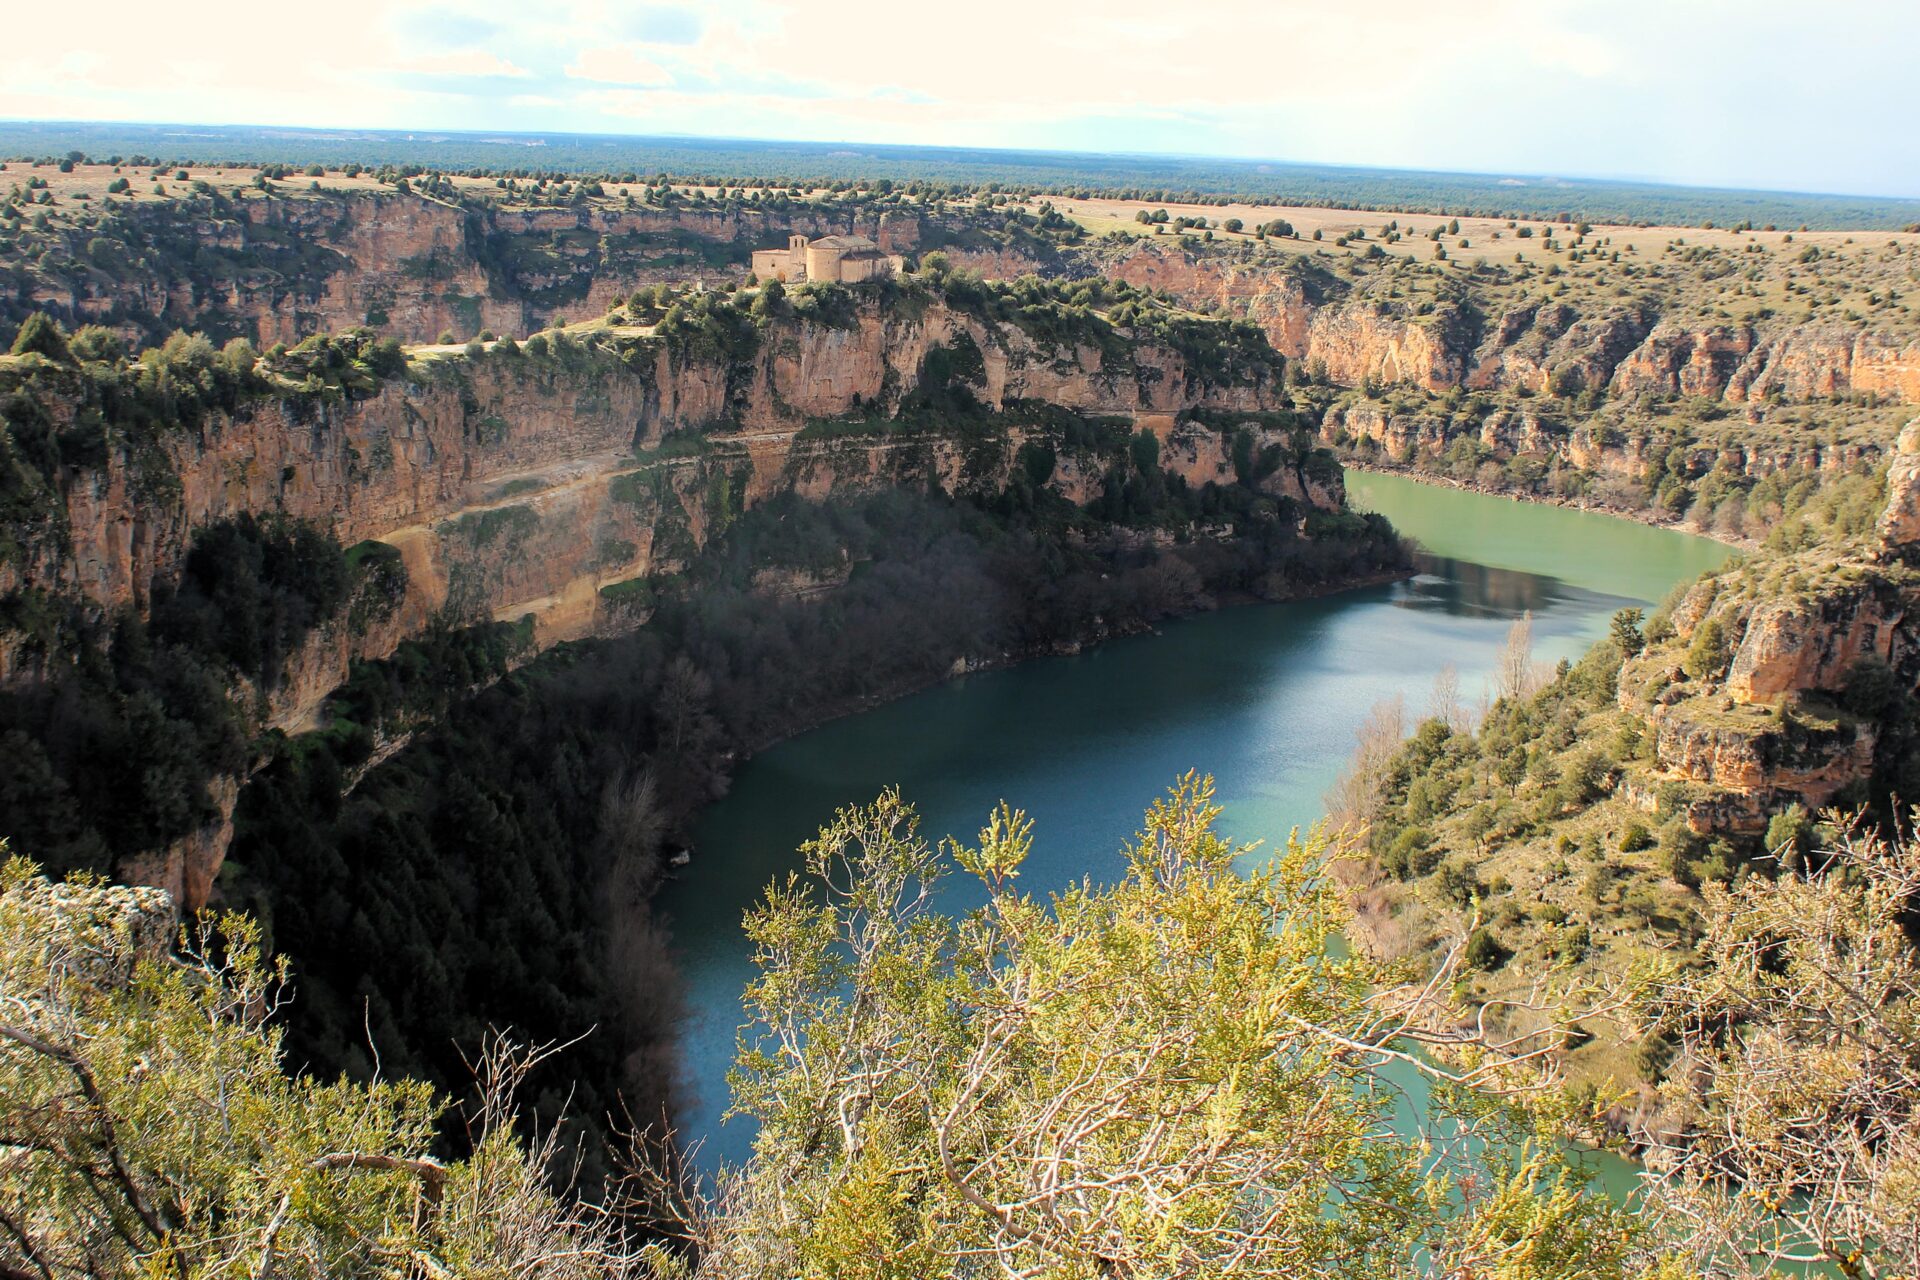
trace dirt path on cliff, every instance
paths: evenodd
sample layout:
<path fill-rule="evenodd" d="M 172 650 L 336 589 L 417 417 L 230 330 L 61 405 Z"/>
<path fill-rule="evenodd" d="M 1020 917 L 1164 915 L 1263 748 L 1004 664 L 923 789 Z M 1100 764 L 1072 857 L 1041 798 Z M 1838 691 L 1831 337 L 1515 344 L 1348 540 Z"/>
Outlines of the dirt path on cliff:
<path fill-rule="evenodd" d="M 391 543 L 398 539 L 429 533 L 437 526 L 458 520 L 467 515 L 499 509 L 579 489 L 602 479 L 609 474 L 644 464 L 648 460 L 627 450 L 617 450 L 571 459 L 539 468 L 501 474 L 488 480 L 489 496 L 479 501 L 465 504 L 430 520 L 401 526 L 374 536 L 374 540 Z"/>

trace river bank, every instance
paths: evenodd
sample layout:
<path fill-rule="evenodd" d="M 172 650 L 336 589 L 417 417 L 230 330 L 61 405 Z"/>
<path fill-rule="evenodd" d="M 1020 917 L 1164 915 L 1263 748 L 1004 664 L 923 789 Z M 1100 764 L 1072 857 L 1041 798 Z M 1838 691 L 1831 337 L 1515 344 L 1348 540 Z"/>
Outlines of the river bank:
<path fill-rule="evenodd" d="M 1740 551 L 1751 552 L 1761 546 L 1758 540 L 1746 537 L 1733 537 L 1691 525 L 1683 519 L 1668 518 L 1650 509 L 1619 506 L 1583 497 L 1541 493 L 1485 484 L 1438 474 L 1414 466 L 1391 464 L 1373 460 L 1363 463 L 1351 457 L 1341 457 L 1342 466 L 1349 473 L 1396 476 L 1417 482 L 1531 505 L 1546 506 L 1627 520 L 1652 528 L 1717 542 Z"/>

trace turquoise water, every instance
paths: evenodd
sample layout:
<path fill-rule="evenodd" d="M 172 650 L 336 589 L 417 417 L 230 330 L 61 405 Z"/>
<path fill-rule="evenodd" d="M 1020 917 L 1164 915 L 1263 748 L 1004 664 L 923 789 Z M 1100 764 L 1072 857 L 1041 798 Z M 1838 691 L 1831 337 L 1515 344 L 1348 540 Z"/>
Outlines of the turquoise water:
<path fill-rule="evenodd" d="M 751 1139 L 744 1122 L 720 1123 L 739 1018 L 739 993 L 753 973 L 740 919 L 769 881 L 799 864 L 794 849 L 841 805 L 868 800 L 892 784 L 920 808 L 924 835 L 971 837 L 1002 798 L 1026 810 L 1036 821 L 1036 844 L 1022 886 L 1036 893 L 1084 876 L 1111 880 L 1144 808 L 1179 774 L 1193 767 L 1215 775 L 1227 832 L 1239 840 L 1279 840 L 1321 816 L 1322 798 L 1353 748 L 1355 730 L 1375 702 L 1401 694 L 1417 715 L 1442 667 L 1456 667 L 1467 704 L 1477 702 L 1513 619 L 1531 610 L 1537 658 L 1575 658 L 1603 633 L 1614 610 L 1657 602 L 1675 584 L 1724 563 L 1731 552 L 1719 543 L 1589 513 L 1526 504 L 1384 476 L 1349 474 L 1354 505 L 1383 513 L 1429 549 L 1414 579 L 1314 600 L 1237 608 L 1171 623 L 1159 634 L 1116 641 L 1090 653 L 969 676 L 809 732 L 759 755 L 740 770 L 729 796 L 706 812 L 694 835 L 695 860 L 659 898 L 672 927 L 691 1011 L 683 1039 L 688 1106 L 680 1118 L 684 1137 L 706 1141 L 702 1163 L 744 1158 Z"/>

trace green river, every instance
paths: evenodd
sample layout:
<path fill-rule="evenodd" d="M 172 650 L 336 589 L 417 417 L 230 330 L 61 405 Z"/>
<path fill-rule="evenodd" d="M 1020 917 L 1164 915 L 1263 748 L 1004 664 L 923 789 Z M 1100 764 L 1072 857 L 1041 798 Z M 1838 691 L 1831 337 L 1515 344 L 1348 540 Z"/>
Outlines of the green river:
<path fill-rule="evenodd" d="M 1387 476 L 1348 472 L 1353 505 L 1384 514 L 1425 548 L 1416 578 L 1312 600 L 1235 608 L 1167 624 L 1160 634 L 1118 640 L 1089 653 L 969 676 L 822 727 L 767 751 L 742 767 L 727 798 L 706 812 L 694 836 L 694 860 L 659 899 L 673 930 L 689 1012 L 682 1039 L 688 1103 L 681 1118 L 684 1139 L 704 1139 L 703 1164 L 744 1158 L 752 1138 L 744 1121 L 721 1124 L 743 988 L 752 973 L 741 917 L 770 881 L 798 864 L 795 848 L 838 808 L 897 784 L 919 809 L 927 837 L 974 836 L 993 805 L 1005 798 L 1036 819 L 1036 841 L 1021 887 L 1037 893 L 1085 876 L 1113 878 L 1146 804 L 1191 767 L 1216 776 L 1226 832 L 1240 840 L 1279 840 L 1320 817 L 1323 795 L 1353 748 L 1355 730 L 1374 703 L 1400 694 L 1417 715 L 1443 666 L 1457 667 L 1465 703 L 1476 705 L 1513 619 L 1531 610 L 1538 659 L 1575 658 L 1603 633 L 1613 611 L 1658 602 L 1675 584 L 1723 564 L 1730 550 L 1711 541 L 1599 515 L 1493 497 Z"/>

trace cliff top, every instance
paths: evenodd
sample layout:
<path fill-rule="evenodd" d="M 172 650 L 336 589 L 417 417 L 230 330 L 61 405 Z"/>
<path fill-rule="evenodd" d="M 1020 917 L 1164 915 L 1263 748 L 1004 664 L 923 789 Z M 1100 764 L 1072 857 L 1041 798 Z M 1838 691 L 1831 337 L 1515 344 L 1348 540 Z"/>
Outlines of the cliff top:
<path fill-rule="evenodd" d="M 0 163 L 0 189 L 44 191 L 53 199 L 46 212 L 59 217 L 108 200 L 137 207 L 160 205 L 211 193 L 238 199 L 301 198 L 313 195 L 392 196 L 401 190 L 390 175 L 356 165 L 313 171 L 279 166 L 75 164 L 70 167 L 15 161 Z M 626 181 L 604 182 L 583 177 L 552 180 L 482 177 L 455 173 L 412 179 L 404 190 L 419 196 L 502 207 L 620 209 L 630 207 L 625 197 L 664 208 L 679 202 L 725 199 L 729 192 L 740 192 L 739 200 L 784 200 L 822 204 L 854 201 L 916 206 L 932 203 L 906 193 L 851 192 L 821 185 L 742 188 L 711 184 L 661 183 L 637 175 Z"/>
<path fill-rule="evenodd" d="M 1057 208 L 1122 251 L 1136 242 L 1233 267 L 1273 270 L 1296 258 L 1343 290 L 1402 314 L 1417 315 L 1471 292 L 1489 312 L 1562 304 L 1582 316 L 1639 308 L 1670 322 L 1693 325 L 1815 325 L 1907 335 L 1920 333 L 1920 233 L 1639 226 L 1380 214 L 1290 206 L 1156 206 L 1135 202 L 1061 201 Z M 1135 215 L 1164 207 L 1173 217 L 1205 220 L 1189 228 L 1138 222 Z M 1275 218 L 1291 223 L 1293 235 L 1258 235 Z"/>

